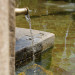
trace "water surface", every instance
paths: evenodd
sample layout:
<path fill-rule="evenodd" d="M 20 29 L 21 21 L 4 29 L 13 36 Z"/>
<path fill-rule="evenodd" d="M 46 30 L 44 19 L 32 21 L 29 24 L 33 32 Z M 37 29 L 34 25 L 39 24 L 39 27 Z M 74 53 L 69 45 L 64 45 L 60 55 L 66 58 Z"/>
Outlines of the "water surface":
<path fill-rule="evenodd" d="M 55 39 L 55 43 L 53 49 L 50 49 L 43 53 L 41 58 L 42 58 L 40 63 L 39 64 L 43 66 L 46 70 L 49 70 L 53 72 L 53 75 L 75 75 L 75 7 L 75 3 L 70 3 L 62 1 L 57 1 L 41 0 L 23 0 L 21 1 L 20 1 L 18 6 L 16 7 L 29 7 L 30 11 L 31 10 L 30 14 L 31 18 L 32 28 L 33 29 L 49 32 L 54 33 L 56 37 Z M 16 21 L 17 28 L 18 27 L 25 28 L 29 28 L 29 26 L 25 19 L 24 15 L 19 15 L 21 16 L 17 16 Z M 21 67 L 21 70 L 24 70 L 24 68 L 22 69 Z"/>

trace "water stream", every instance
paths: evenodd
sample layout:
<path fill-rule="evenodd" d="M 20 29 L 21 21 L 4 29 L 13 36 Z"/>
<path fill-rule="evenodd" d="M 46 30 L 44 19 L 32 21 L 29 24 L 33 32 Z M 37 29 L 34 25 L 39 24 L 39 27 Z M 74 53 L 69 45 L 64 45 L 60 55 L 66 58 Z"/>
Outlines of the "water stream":
<path fill-rule="evenodd" d="M 29 15 L 25 15 L 25 17 L 28 23 L 29 23 L 30 31 L 31 38 L 32 42 L 31 47 L 32 45 L 33 54 L 33 58 L 32 65 L 36 64 L 35 63 L 35 52 L 34 43 L 34 39 L 32 30 L 31 23 L 30 15 L 28 14 Z M 33 72 L 33 75 L 36 75 L 36 67 L 34 67 L 33 70 L 34 74 Z"/>

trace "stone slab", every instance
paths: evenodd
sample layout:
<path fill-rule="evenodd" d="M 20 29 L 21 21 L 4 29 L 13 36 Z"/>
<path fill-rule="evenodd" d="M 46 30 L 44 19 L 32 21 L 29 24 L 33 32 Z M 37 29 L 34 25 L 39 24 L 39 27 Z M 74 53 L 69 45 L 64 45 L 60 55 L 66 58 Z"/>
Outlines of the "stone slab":
<path fill-rule="evenodd" d="M 16 46 L 15 50 L 16 54 L 16 64 L 19 65 L 23 63 L 21 62 L 28 62 L 29 61 L 30 62 L 32 60 L 33 56 L 33 46 L 35 50 L 35 55 L 36 59 L 40 58 L 41 56 L 41 52 L 42 52 L 49 48 L 53 46 L 54 44 L 55 35 L 52 33 L 42 31 L 36 30 L 32 30 L 34 41 L 34 46 L 32 45 L 32 41 L 30 31 L 29 29 L 21 28 L 16 28 Z M 18 63 L 20 64 L 17 64 Z"/>
<path fill-rule="evenodd" d="M 54 44 L 55 34 L 47 32 L 36 30 L 32 30 L 33 35 L 34 39 L 34 45 L 40 43 L 41 43 L 43 48 L 42 51 L 46 50 L 48 48 L 52 47 Z M 18 51 L 24 48 L 32 46 L 32 43 L 30 31 L 29 29 L 21 28 L 16 28 L 16 51 Z"/>

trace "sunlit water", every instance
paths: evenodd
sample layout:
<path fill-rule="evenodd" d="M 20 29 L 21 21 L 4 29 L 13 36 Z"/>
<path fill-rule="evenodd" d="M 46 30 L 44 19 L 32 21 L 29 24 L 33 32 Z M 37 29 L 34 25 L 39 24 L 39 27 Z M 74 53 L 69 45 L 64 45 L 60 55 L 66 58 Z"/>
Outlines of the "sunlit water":
<path fill-rule="evenodd" d="M 32 26 L 32 29 L 40 30 L 54 33 L 56 37 L 55 36 L 55 41 L 54 48 L 52 50 L 50 49 L 43 53 L 42 54 L 41 58 L 41 62 L 38 63 L 47 70 L 49 70 L 53 72 L 53 75 L 75 75 L 75 19 L 73 14 L 75 14 L 74 10 L 75 10 L 74 6 L 75 4 L 75 3 L 69 3 L 62 1 L 49 1 L 43 0 L 45 1 L 39 0 L 33 0 L 31 1 L 27 0 L 23 0 L 22 2 L 21 0 L 21 5 L 18 7 L 27 7 L 27 5 L 30 9 L 31 10 L 30 15 L 32 23 L 31 22 Z M 17 16 L 16 21 L 17 27 L 29 28 L 29 25 L 27 21 L 25 21 L 25 19 L 24 15 L 19 15 L 21 16 Z M 28 65 L 26 65 L 24 66 L 16 72 L 20 73 L 18 72 L 23 72 L 25 67 Z M 70 10 L 71 9 L 73 10 Z"/>

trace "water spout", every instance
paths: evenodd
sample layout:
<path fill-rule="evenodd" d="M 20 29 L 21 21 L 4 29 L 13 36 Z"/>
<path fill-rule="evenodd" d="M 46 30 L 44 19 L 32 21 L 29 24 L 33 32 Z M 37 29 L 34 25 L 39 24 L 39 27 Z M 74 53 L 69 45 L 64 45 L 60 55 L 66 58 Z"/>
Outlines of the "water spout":
<path fill-rule="evenodd" d="M 28 8 L 15 8 L 15 14 L 17 15 L 21 15 L 22 14 L 27 15 L 28 13 Z"/>

